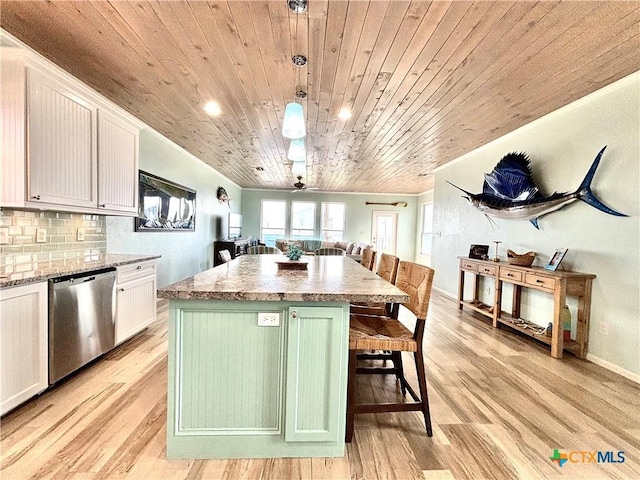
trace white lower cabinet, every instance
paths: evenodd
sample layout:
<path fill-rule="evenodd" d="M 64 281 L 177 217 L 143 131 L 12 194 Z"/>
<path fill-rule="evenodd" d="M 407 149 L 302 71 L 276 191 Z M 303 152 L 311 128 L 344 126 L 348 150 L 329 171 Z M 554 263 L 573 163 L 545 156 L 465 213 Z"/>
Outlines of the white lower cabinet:
<path fill-rule="evenodd" d="M 48 286 L 47 281 L 23 286 L 18 286 L 0 290 L 0 415 L 5 413 L 48 388 Z"/>
<path fill-rule="evenodd" d="M 149 261 L 117 267 L 117 284 L 115 334 L 115 344 L 119 344 L 141 331 L 156 320 L 156 273 L 154 261 Z"/>

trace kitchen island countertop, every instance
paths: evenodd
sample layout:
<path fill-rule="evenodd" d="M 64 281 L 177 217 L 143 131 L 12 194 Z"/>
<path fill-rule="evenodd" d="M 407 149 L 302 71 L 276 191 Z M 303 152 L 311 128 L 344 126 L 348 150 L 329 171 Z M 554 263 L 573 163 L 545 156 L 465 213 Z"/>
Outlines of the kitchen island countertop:
<path fill-rule="evenodd" d="M 315 302 L 392 302 L 403 303 L 408 301 L 408 295 L 351 259 L 343 256 L 303 256 L 299 262 L 307 262 L 307 270 L 287 270 L 279 268 L 277 262 L 287 262 L 286 256 L 280 255 L 243 255 L 227 263 L 200 273 L 159 290 L 158 296 L 162 298 L 192 300 L 290 301 Z"/>

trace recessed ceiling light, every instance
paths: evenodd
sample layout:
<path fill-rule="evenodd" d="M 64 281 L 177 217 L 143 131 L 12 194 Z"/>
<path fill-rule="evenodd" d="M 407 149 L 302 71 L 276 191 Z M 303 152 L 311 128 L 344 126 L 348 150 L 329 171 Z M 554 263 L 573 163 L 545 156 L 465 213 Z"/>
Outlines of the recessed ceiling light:
<path fill-rule="evenodd" d="M 209 115 L 212 116 L 217 116 L 221 113 L 221 109 L 218 103 L 214 101 L 209 101 L 204 107 L 205 112 Z"/>
<path fill-rule="evenodd" d="M 413 156 L 408 156 L 408 159 L 414 159 L 418 157 L 415 155 L 411 155 Z"/>
<path fill-rule="evenodd" d="M 290 0 L 287 2 L 290 10 L 297 14 L 301 13 L 305 11 L 307 7 L 307 0 Z"/>
<path fill-rule="evenodd" d="M 342 108 L 338 114 L 338 117 L 343 120 L 348 120 L 350 117 L 351 119 L 352 114 L 351 110 L 345 107 L 343 108 Z"/>
<path fill-rule="evenodd" d="M 256 170 L 261 172 L 264 171 L 264 168 L 260 166 L 254 168 L 256 169 Z"/>

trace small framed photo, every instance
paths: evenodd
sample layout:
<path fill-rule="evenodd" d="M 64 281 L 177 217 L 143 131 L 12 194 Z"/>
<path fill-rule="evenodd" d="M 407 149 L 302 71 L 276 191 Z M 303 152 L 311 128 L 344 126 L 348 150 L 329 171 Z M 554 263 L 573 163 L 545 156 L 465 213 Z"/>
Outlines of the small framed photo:
<path fill-rule="evenodd" d="M 488 255 L 489 245 L 480 245 L 472 244 L 470 247 L 469 258 L 473 259 L 477 259 L 488 260 Z"/>
<path fill-rule="evenodd" d="M 559 248 L 555 252 L 544 267 L 546 269 L 551 271 L 555 271 L 558 267 L 566 254 L 568 250 L 567 248 Z"/>

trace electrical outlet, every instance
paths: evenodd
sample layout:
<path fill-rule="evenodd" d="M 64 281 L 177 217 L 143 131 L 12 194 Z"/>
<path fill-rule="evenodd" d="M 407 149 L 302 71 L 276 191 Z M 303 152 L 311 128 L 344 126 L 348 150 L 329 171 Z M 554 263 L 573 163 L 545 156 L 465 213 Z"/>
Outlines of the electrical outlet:
<path fill-rule="evenodd" d="M 77 241 L 84 241 L 85 233 L 85 229 L 83 228 L 78 228 L 77 231 Z"/>
<path fill-rule="evenodd" d="M 258 313 L 258 326 L 280 326 L 280 316 L 278 312 L 269 312 L 267 313 Z"/>
<path fill-rule="evenodd" d="M 609 323 L 605 321 L 603 321 L 599 323 L 599 328 L 598 330 L 600 335 L 605 336 L 609 334 Z"/>
<path fill-rule="evenodd" d="M 0 228 L 0 244 L 8 244 L 9 242 L 9 229 L 7 228 Z"/>
<path fill-rule="evenodd" d="M 42 228 L 37 228 L 36 233 L 36 242 L 38 243 L 42 243 L 46 242 L 46 229 Z"/>

